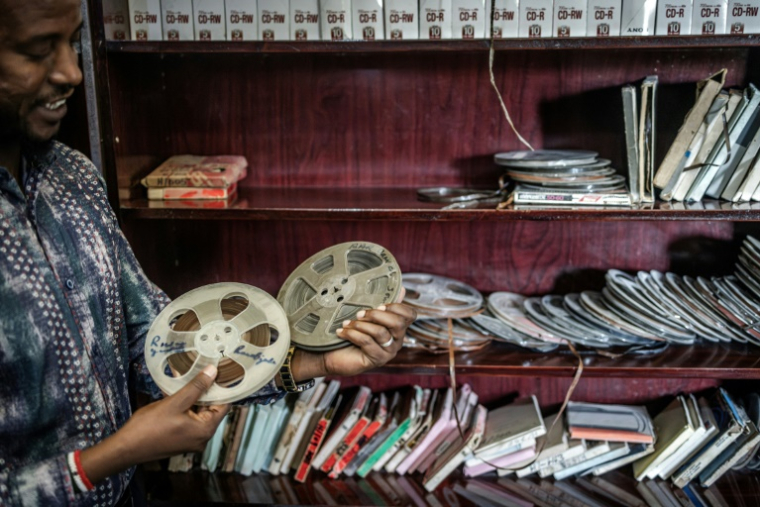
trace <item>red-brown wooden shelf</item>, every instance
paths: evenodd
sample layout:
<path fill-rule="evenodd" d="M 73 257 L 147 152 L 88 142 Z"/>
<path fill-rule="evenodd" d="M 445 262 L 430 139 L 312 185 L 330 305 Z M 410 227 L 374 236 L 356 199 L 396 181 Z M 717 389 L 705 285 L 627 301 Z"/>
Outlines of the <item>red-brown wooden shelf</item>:
<path fill-rule="evenodd" d="M 144 199 L 121 200 L 121 211 L 127 217 L 133 219 L 195 219 L 218 220 L 385 220 L 408 221 L 504 221 L 527 220 L 569 220 L 573 221 L 628 220 L 707 220 L 760 221 L 760 203 L 733 204 L 728 202 L 708 201 L 696 203 L 673 203 L 661 202 L 637 208 L 571 208 L 511 207 L 505 210 L 496 210 L 492 207 L 452 210 L 440 210 L 446 204 L 417 201 L 415 188 L 272 188 L 241 189 L 233 201 L 151 201 Z"/>
<path fill-rule="evenodd" d="M 277 41 L 273 42 L 255 41 L 209 41 L 106 41 L 106 50 L 110 53 L 308 53 L 449 52 L 485 51 L 490 47 L 490 40 L 454 40 L 444 41 L 412 40 L 408 41 L 347 41 L 343 42 L 321 41 Z M 642 49 L 714 48 L 727 47 L 752 47 L 757 45 L 760 35 L 742 35 L 689 36 L 675 37 L 658 36 L 650 37 L 571 38 L 517 39 L 497 40 L 494 47 L 499 50 L 568 50 Z"/>
<path fill-rule="evenodd" d="M 653 356 L 628 356 L 613 358 L 596 355 L 584 356 L 583 377 L 672 378 L 703 378 L 736 380 L 743 379 L 760 379 L 760 348 L 749 345 L 698 344 L 693 346 L 672 346 L 661 353 Z M 467 375 L 550 377 L 567 377 L 575 374 L 578 361 L 568 350 L 560 350 L 546 354 L 517 350 L 509 346 L 494 342 L 480 351 L 456 354 L 456 373 Z M 447 354 L 434 354 L 418 350 L 402 349 L 393 360 L 384 367 L 369 373 L 409 375 L 447 375 L 449 371 L 449 359 Z"/>
<path fill-rule="evenodd" d="M 516 479 L 509 477 L 498 479 L 492 475 L 474 479 L 466 479 L 457 471 L 431 494 L 422 487 L 420 477 L 373 473 L 364 478 L 354 477 L 333 480 L 318 472 L 312 473 L 303 484 L 296 481 L 289 475 L 260 474 L 246 477 L 239 474 L 192 471 L 185 473 L 145 472 L 145 481 L 150 506 L 240 505 L 359 505 L 363 506 L 414 505 L 418 507 L 442 505 L 468 507 L 475 504 L 454 492 L 462 488 L 466 489 L 468 481 L 487 485 L 505 492 L 505 498 L 526 498 L 517 493 L 520 489 L 509 489 Z M 747 507 L 760 506 L 760 476 L 750 473 L 730 472 L 707 490 L 697 488 L 702 495 L 717 502 L 711 505 L 742 506 Z M 576 498 L 582 503 L 584 496 L 602 505 L 623 505 L 606 496 L 604 489 L 588 486 L 590 481 L 585 479 L 570 479 L 563 481 L 566 486 L 564 498 Z M 630 467 L 601 476 L 601 481 L 614 486 L 640 500 L 642 505 L 646 505 L 631 474 Z M 528 484 L 535 490 L 557 495 L 553 480 L 539 480 L 535 476 L 520 480 L 522 485 Z M 680 494 L 675 487 L 666 482 L 656 482 Z"/>

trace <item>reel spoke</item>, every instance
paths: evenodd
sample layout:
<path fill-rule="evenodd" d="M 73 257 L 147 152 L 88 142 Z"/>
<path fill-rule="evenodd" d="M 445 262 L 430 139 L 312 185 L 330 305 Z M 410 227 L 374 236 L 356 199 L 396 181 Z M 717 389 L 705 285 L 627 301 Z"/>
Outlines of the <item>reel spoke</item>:
<path fill-rule="evenodd" d="M 213 299 L 207 300 L 198 303 L 190 309 L 195 312 L 195 313 L 202 327 L 216 321 L 224 320 L 221 308 L 221 301 L 217 298 Z"/>

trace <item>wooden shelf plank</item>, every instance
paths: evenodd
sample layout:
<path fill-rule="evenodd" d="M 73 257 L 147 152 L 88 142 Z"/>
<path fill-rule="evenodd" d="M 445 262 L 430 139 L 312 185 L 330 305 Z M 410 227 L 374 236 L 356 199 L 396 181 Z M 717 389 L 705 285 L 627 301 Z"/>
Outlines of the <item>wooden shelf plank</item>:
<path fill-rule="evenodd" d="M 674 346 L 655 356 L 631 356 L 612 358 L 595 355 L 584 357 L 583 377 L 661 378 L 760 379 L 760 349 L 749 345 L 725 345 L 699 344 L 691 347 Z M 456 355 L 456 373 L 466 375 L 550 377 L 567 377 L 575 375 L 578 360 L 567 350 L 544 354 L 517 350 L 507 345 L 495 342 L 480 351 Z M 434 354 L 414 349 L 402 349 L 396 357 L 384 367 L 368 373 L 414 375 L 447 375 L 449 371 L 448 354 Z"/>
<path fill-rule="evenodd" d="M 207 41 L 106 41 L 106 50 L 110 53 L 343 53 L 464 52 L 489 50 L 490 40 L 456 40 L 442 41 L 414 40 L 409 41 L 347 41 L 343 42 L 321 41 L 308 41 L 304 42 L 288 41 L 269 42 L 261 41 Z M 640 37 L 515 39 L 499 40 L 494 44 L 497 50 L 597 50 L 633 48 L 638 49 L 658 49 L 752 47 L 757 45 L 760 35 L 741 35 L 690 36 L 674 37 Z"/>
<path fill-rule="evenodd" d="M 470 221 L 567 220 L 571 221 L 634 220 L 656 221 L 665 220 L 707 220 L 760 221 L 760 203 L 733 204 L 728 202 L 706 201 L 692 204 L 659 202 L 649 206 L 637 208 L 571 208 L 511 207 L 505 210 L 496 210 L 492 207 L 454 210 L 440 210 L 446 204 L 422 202 L 416 199 L 416 190 L 407 188 L 242 188 L 232 201 L 150 201 L 146 199 L 121 200 L 122 214 L 131 219 L 195 219 L 218 220 L 374 220 L 407 221 Z"/>
<path fill-rule="evenodd" d="M 457 470 L 432 493 L 425 491 L 418 475 L 404 476 L 382 473 L 373 473 L 364 478 L 355 477 L 330 480 L 321 472 L 312 472 L 304 484 L 298 483 L 289 475 L 258 474 L 246 477 L 239 474 L 221 473 L 212 474 L 196 470 L 186 473 L 144 472 L 149 504 L 154 506 L 232 505 L 269 505 L 274 504 L 324 505 L 328 502 L 339 505 L 457 505 L 467 507 L 474 504 L 454 492 L 455 487 L 466 487 L 468 481 Z M 698 488 L 711 498 L 719 498 L 731 506 L 760 506 L 760 490 L 757 486 L 757 474 L 730 472 L 706 491 Z M 602 481 L 612 484 L 645 503 L 636 489 L 636 482 L 631 476 L 630 467 L 601 476 Z M 498 479 L 492 475 L 468 480 L 478 483 L 487 483 L 498 489 L 502 489 L 513 498 L 518 493 L 508 488 L 514 478 Z M 574 491 L 581 491 L 601 504 L 608 504 L 611 500 L 571 479 L 564 481 Z M 541 481 L 535 477 L 524 479 L 538 489 L 551 488 L 551 480 Z M 669 482 L 660 484 L 676 489 Z"/>

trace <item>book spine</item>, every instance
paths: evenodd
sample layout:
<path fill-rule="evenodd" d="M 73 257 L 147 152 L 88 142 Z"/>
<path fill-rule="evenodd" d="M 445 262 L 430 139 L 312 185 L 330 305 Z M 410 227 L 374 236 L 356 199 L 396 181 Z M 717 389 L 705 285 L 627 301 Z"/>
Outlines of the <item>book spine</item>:
<path fill-rule="evenodd" d="M 329 458 L 321 465 L 321 470 L 326 473 L 330 472 L 338 461 L 345 453 L 348 449 L 352 447 L 361 436 L 364 429 L 369 423 L 369 419 L 363 416 L 347 434 L 343 440 Z"/>
<path fill-rule="evenodd" d="M 310 470 L 312 461 L 319 449 L 330 424 L 330 420 L 324 417 L 319 420 L 319 421 L 311 438 L 309 444 L 301 462 L 299 465 L 295 475 L 295 480 L 303 483 L 306 479 Z"/>
<path fill-rule="evenodd" d="M 330 472 L 328 476 L 329 478 L 334 479 L 338 478 L 358 452 L 363 445 L 367 442 L 375 435 L 382 425 L 381 421 L 373 421 L 359 439 L 351 448 L 346 451 Z"/>

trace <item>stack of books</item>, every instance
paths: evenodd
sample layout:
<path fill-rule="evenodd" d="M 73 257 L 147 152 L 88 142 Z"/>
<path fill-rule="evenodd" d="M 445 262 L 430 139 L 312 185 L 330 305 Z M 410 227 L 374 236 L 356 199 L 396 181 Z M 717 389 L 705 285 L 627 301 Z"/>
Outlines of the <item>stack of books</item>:
<path fill-rule="evenodd" d="M 760 438 L 757 427 L 760 412 L 760 395 L 748 396 L 746 405 L 721 388 L 703 397 L 684 395 L 676 397 L 652 419 L 646 407 L 638 406 L 570 402 L 562 418 L 557 413 L 543 417 L 534 395 L 487 411 L 468 384 L 461 385 L 455 394 L 451 388 L 435 390 L 413 386 L 395 391 L 373 394 L 368 387 L 356 387 L 340 392 L 340 382 L 319 380 L 313 389 L 268 405 L 234 406 L 220 426 L 202 456 L 182 455 L 170 459 L 169 471 L 188 471 L 196 464 L 208 471 L 237 472 L 247 476 L 261 471 L 274 475 L 293 473 L 296 481 L 304 482 L 312 471 L 332 479 L 357 476 L 363 478 L 376 471 L 403 476 L 417 473 L 423 487 L 432 492 L 459 468 L 467 479 L 489 474 L 520 481 L 531 476 L 558 481 L 570 478 L 596 478 L 631 464 L 634 478 L 646 484 L 670 480 L 675 487 L 693 491 L 695 485 L 708 488 L 730 469 L 757 467 Z"/>
<path fill-rule="evenodd" d="M 220 200 L 229 199 L 234 196 L 237 189 L 238 182 L 246 177 L 248 164 L 244 156 L 209 156 L 180 155 L 169 158 L 140 181 L 147 189 L 147 197 L 151 200 Z"/>

